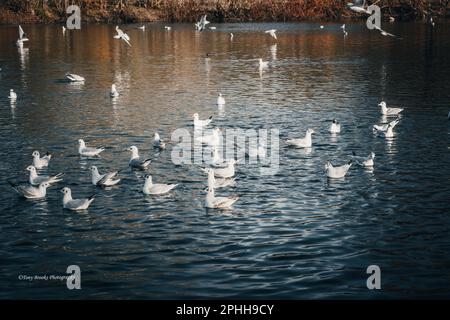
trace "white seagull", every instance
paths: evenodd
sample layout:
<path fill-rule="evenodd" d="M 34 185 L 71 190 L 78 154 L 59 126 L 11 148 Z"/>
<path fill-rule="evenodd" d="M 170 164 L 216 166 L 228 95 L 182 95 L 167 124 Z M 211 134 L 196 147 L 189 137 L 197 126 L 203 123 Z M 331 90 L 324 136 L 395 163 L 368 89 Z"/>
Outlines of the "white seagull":
<path fill-rule="evenodd" d="M 227 209 L 231 207 L 239 198 L 238 196 L 224 197 L 215 197 L 214 188 L 207 187 L 207 193 L 204 205 L 204 207 L 214 209 Z"/>
<path fill-rule="evenodd" d="M 136 28 L 139 29 L 143 31 L 145 31 L 146 28 L 145 25 L 143 25 Z M 117 26 L 116 29 L 117 31 Z"/>
<path fill-rule="evenodd" d="M 235 178 L 220 179 L 216 179 L 215 176 L 214 169 L 210 168 L 206 168 L 205 171 L 208 175 L 208 188 L 219 189 L 217 188 L 222 188 L 230 186 L 233 186 L 235 183 Z"/>
<path fill-rule="evenodd" d="M 17 96 L 16 91 L 15 93 L 13 89 L 10 89 L 10 92 L 8 97 L 11 101 L 15 101 L 17 100 Z"/>
<path fill-rule="evenodd" d="M 64 209 L 75 210 L 86 210 L 94 200 L 95 194 L 87 198 L 83 199 L 73 199 L 71 193 L 71 189 L 67 187 L 65 187 L 60 191 L 64 194 L 63 199 L 63 205 Z"/>
<path fill-rule="evenodd" d="M 200 21 L 195 24 L 197 30 L 202 31 L 205 29 L 206 25 L 210 23 L 210 21 L 207 21 L 207 16 L 206 14 L 201 17 Z"/>
<path fill-rule="evenodd" d="M 54 184 L 63 180 L 60 178 L 65 174 L 61 173 L 60 173 L 54 176 L 45 176 L 41 175 L 41 176 L 38 175 L 35 167 L 31 165 L 26 168 L 26 170 L 30 172 L 29 177 L 29 182 L 31 185 L 36 186 L 40 184 L 45 182 L 50 184 Z"/>
<path fill-rule="evenodd" d="M 63 25 L 62 28 L 63 35 L 65 35 L 66 29 L 65 25 L 64 27 Z"/>
<path fill-rule="evenodd" d="M 396 37 L 397 37 L 396 35 L 389 33 L 379 27 L 375 25 L 374 24 L 374 28 L 378 30 L 379 32 L 380 30 L 381 35 L 385 36 Z"/>
<path fill-rule="evenodd" d="M 392 128 L 392 129 L 399 123 L 400 119 L 396 119 L 386 124 L 374 125 L 373 124 L 373 128 L 372 126 L 374 132 L 379 132 L 377 131 L 383 132 L 387 131 L 387 130 L 390 125 Z"/>
<path fill-rule="evenodd" d="M 159 133 L 155 132 L 154 135 L 153 147 L 162 150 L 166 148 L 166 144 L 161 139 Z"/>
<path fill-rule="evenodd" d="M 312 129 L 307 129 L 306 133 L 305 138 L 300 138 L 287 140 L 286 142 L 289 146 L 290 145 L 302 148 L 310 148 L 312 145 L 312 134 L 316 132 Z"/>
<path fill-rule="evenodd" d="M 385 102 L 383 101 L 378 104 L 381 108 L 381 114 L 385 115 L 390 116 L 398 115 L 400 113 L 405 109 L 401 108 L 388 108 Z"/>
<path fill-rule="evenodd" d="M 152 181 L 152 177 L 149 175 L 145 175 L 145 182 L 142 190 L 144 194 L 149 195 L 155 195 L 164 194 L 169 192 L 177 186 L 179 184 L 154 184 Z"/>
<path fill-rule="evenodd" d="M 17 43 L 18 46 L 22 46 L 24 44 L 22 43 L 30 40 L 27 38 L 25 33 L 20 25 L 19 26 L 19 38 L 16 43 Z"/>
<path fill-rule="evenodd" d="M 235 176 L 235 165 L 237 161 L 233 159 L 228 159 L 230 160 L 226 160 L 226 166 L 222 167 L 215 167 L 214 172 L 215 176 L 222 178 L 230 178 L 234 176 Z M 207 172 L 208 168 L 201 168 L 202 171 Z"/>
<path fill-rule="evenodd" d="M 377 133 L 383 137 L 387 138 L 391 138 L 395 136 L 394 135 L 393 129 L 395 125 L 393 125 L 390 123 L 389 123 L 386 131 L 377 131 Z"/>
<path fill-rule="evenodd" d="M 119 26 L 116 26 L 115 31 L 116 29 L 117 35 L 114 36 L 115 39 L 120 39 L 127 43 L 131 48 L 130 37 L 119 28 Z"/>
<path fill-rule="evenodd" d="M 271 29 L 264 32 L 270 34 L 270 36 L 271 36 L 276 40 L 277 40 L 276 31 L 278 30 L 274 29 Z"/>
<path fill-rule="evenodd" d="M 230 33 L 230 41 L 233 41 L 234 35 L 233 33 Z"/>
<path fill-rule="evenodd" d="M 151 162 L 151 159 L 148 159 L 140 160 L 139 152 L 137 147 L 136 146 L 132 146 L 127 149 L 124 149 L 131 152 L 131 157 L 129 163 L 129 167 L 136 169 L 144 170 L 148 167 Z"/>
<path fill-rule="evenodd" d="M 96 156 L 97 156 L 106 149 L 102 147 L 98 148 L 92 147 L 87 147 L 84 140 L 83 139 L 79 139 L 78 141 L 79 145 L 78 151 L 81 156 L 91 157 Z"/>
<path fill-rule="evenodd" d="M 85 80 L 85 78 L 81 76 L 74 74 L 68 73 L 67 72 L 66 77 L 70 82 L 84 82 Z"/>
<path fill-rule="evenodd" d="M 110 96 L 113 98 L 118 97 L 119 95 L 118 90 L 117 92 L 116 86 L 117 85 L 113 84 L 111 86 Z"/>
<path fill-rule="evenodd" d="M 98 170 L 99 169 L 95 166 L 91 166 L 90 170 L 92 174 L 91 178 L 92 184 L 97 186 L 104 187 L 113 186 L 120 182 L 121 179 L 117 178 L 118 179 L 113 179 L 117 176 L 118 172 L 119 171 L 116 171 L 108 173 L 101 175 Z"/>
<path fill-rule="evenodd" d="M 45 198 L 47 188 L 51 185 L 47 182 L 40 183 L 38 187 L 36 187 L 28 185 L 18 185 L 12 182 L 8 181 L 9 183 L 16 192 L 22 196 L 28 199 L 40 199 Z"/>
<path fill-rule="evenodd" d="M 341 126 L 339 122 L 335 119 L 334 118 L 331 124 L 330 129 L 329 128 L 330 133 L 340 133 L 341 129 Z"/>
<path fill-rule="evenodd" d="M 224 104 L 226 103 L 221 93 L 219 93 L 219 96 L 217 98 L 217 105 L 220 106 L 226 105 Z"/>
<path fill-rule="evenodd" d="M 194 113 L 193 115 L 194 123 L 194 128 L 197 129 L 201 129 L 207 126 L 211 123 L 212 119 L 212 116 L 205 120 L 200 120 L 199 117 L 198 113 Z"/>
<path fill-rule="evenodd" d="M 355 152 L 352 152 L 353 158 L 356 162 L 359 165 L 365 167 L 372 167 L 374 166 L 374 162 L 375 154 L 376 153 L 372 152 L 366 157 L 357 156 Z"/>
<path fill-rule="evenodd" d="M 371 14 L 371 12 L 365 8 L 366 1 L 364 0 L 364 3 L 360 6 L 356 5 L 353 3 L 347 3 L 348 8 L 353 11 L 357 13 Z"/>
<path fill-rule="evenodd" d="M 33 166 L 37 169 L 41 169 L 48 166 L 52 156 L 48 151 L 41 159 L 39 151 L 35 151 L 32 153 L 33 161 Z"/>
<path fill-rule="evenodd" d="M 212 130 L 212 134 L 207 135 L 203 135 L 199 137 L 196 138 L 196 141 L 200 142 L 200 143 L 209 145 L 210 146 L 218 146 L 220 143 L 220 130 L 219 128 L 215 128 Z"/>
<path fill-rule="evenodd" d="M 352 160 L 350 162 L 344 165 L 340 166 L 333 166 L 331 162 L 327 162 L 325 165 L 325 169 L 326 173 L 329 178 L 334 178 L 336 179 L 345 177 L 352 164 Z"/>

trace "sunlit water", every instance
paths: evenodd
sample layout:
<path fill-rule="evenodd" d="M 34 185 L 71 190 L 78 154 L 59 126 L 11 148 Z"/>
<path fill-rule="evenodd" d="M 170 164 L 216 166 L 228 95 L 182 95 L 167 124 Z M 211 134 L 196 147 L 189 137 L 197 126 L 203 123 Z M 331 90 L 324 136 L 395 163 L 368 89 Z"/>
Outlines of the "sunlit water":
<path fill-rule="evenodd" d="M 387 31 L 403 36 L 402 40 L 384 37 L 360 24 L 347 24 L 348 36 L 345 40 L 338 24 L 326 24 L 322 31 L 317 24 L 222 24 L 215 31 L 195 32 L 192 25 L 173 25 L 172 32 L 165 31 L 162 25 L 148 25 L 145 32 L 126 25 L 133 47 L 113 39 L 114 25 L 84 25 L 81 31 L 68 31 L 64 37 L 59 26 L 24 26 L 30 40 L 20 52 L 14 43 L 18 35 L 17 26 L 0 26 L 0 175 L 0 298 L 9 298 L 293 298 L 401 298 L 450 296 L 450 156 L 450 123 L 446 118 L 450 107 L 450 36 L 447 23 L 438 24 L 434 30 L 424 24 L 385 24 Z M 151 145 L 153 132 L 158 131 L 166 141 L 176 128 L 190 128 L 194 111 L 202 118 L 214 115 L 214 125 L 224 128 L 280 129 L 280 169 L 276 175 L 260 176 L 258 165 L 239 165 L 236 188 L 220 189 L 216 194 L 241 196 L 232 210 L 224 211 L 203 209 L 206 176 L 194 165 L 175 166 L 171 161 L 170 148 L 157 156 Z M 102 171 L 126 168 L 129 156 L 123 149 L 132 145 L 139 146 L 142 156 L 155 158 L 149 171 L 155 182 L 180 183 L 173 193 L 159 197 L 142 195 L 143 172 L 122 171 L 120 186 L 100 191 L 90 184 L 89 166 L 96 165 Z M 26 181 L 32 150 L 49 151 L 54 155 L 47 173 L 65 172 L 64 182 L 49 190 L 45 201 L 28 201 L 18 197 L 5 180 Z M 322 171 L 326 161 L 347 162 L 353 150 L 359 155 L 376 154 L 374 171 L 353 166 L 345 180 L 329 181 Z M 391 142 L 373 135 L 370 126 L 383 121 L 377 105 L 381 100 L 406 108 Z M 82 290 L 68 290 L 64 281 L 20 281 L 19 275 L 64 275 L 68 265 L 80 265 L 82 273 Z M 69 186 L 77 198 L 99 193 L 87 212 L 74 213 L 62 209 L 61 186 Z M 77 153 L 77 141 L 81 137 L 91 145 L 108 147 L 100 159 L 81 159 Z M 311 152 L 286 147 L 286 139 L 303 136 L 307 128 L 315 128 Z M 382 272 L 382 290 L 369 291 L 366 287 L 366 267 L 379 264 Z M 72 85 L 62 81 L 67 71 L 85 76 L 85 85 Z M 327 131 L 332 118 L 342 121 L 342 133 L 333 138 Z M 214 103 L 219 92 L 228 100 L 224 111 L 219 113 Z M 121 96 L 113 102 L 108 95 L 111 83 L 116 83 Z M 271 67 L 260 75 L 256 58 L 271 61 Z M 13 109 L 7 98 L 10 87 L 18 93 L 18 101 Z M 277 43 L 261 31 L 271 28 L 279 29 Z M 229 38 L 229 32 L 235 33 L 233 43 Z"/>

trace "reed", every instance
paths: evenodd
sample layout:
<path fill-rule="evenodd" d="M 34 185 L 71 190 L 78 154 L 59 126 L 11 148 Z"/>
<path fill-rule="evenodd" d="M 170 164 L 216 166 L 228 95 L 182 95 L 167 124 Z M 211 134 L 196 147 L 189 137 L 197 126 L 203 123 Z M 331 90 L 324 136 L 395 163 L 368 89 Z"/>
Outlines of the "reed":
<path fill-rule="evenodd" d="M 72 4 L 80 5 L 84 22 L 134 22 L 151 21 L 192 22 L 198 19 L 201 14 L 208 14 L 209 21 L 218 22 L 278 21 L 321 20 L 334 20 L 352 18 L 361 18 L 361 15 L 354 14 L 346 8 L 346 3 L 351 0 L 27 0 L 2 0 L 0 4 L 0 23 L 53 22 L 62 22 L 66 17 L 65 9 Z M 377 3 L 382 7 L 382 13 L 395 17 L 399 20 L 421 19 L 431 15 L 447 17 L 450 10 L 450 0 L 442 0 L 429 1 L 421 0 L 383 0 Z"/>

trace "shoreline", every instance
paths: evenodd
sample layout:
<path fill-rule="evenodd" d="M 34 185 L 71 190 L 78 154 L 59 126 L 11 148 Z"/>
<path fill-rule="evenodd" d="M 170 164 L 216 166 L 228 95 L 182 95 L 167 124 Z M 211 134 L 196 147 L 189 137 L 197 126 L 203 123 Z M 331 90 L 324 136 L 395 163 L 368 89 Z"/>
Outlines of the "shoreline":
<path fill-rule="evenodd" d="M 190 0 L 179 1 L 173 0 L 150 0 L 137 2 L 141 5 L 131 4 L 125 5 L 122 0 L 104 0 L 94 1 L 82 0 L 76 2 L 80 4 L 82 23 L 113 23 L 117 24 L 128 23 L 159 22 L 171 23 L 182 22 L 194 22 L 203 14 L 208 14 L 208 20 L 214 23 L 226 22 L 230 23 L 249 22 L 284 22 L 356 20 L 365 19 L 365 15 L 355 14 L 346 7 L 345 1 L 339 2 L 332 0 L 312 0 L 306 4 L 301 0 L 206 0 L 202 1 Z M 27 1 L 15 0 L 5 0 L 0 6 L 0 24 L 5 25 L 41 23 L 64 23 L 69 16 L 66 12 L 69 1 L 65 0 L 48 0 L 47 2 L 34 0 Z M 381 7 L 384 20 L 391 16 L 398 21 L 411 21 L 424 20 L 430 17 L 444 19 L 450 18 L 450 4 L 445 5 L 436 1 L 421 1 L 387 0 Z"/>

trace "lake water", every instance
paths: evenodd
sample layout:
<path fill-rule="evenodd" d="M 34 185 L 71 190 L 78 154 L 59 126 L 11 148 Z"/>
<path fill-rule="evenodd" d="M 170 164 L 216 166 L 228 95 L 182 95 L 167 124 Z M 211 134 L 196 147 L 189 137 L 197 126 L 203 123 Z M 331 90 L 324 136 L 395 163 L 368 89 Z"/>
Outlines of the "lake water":
<path fill-rule="evenodd" d="M 387 38 L 367 29 L 364 23 L 347 24 L 348 37 L 344 38 L 339 24 L 285 24 L 220 24 L 215 31 L 196 32 L 192 25 L 176 24 L 169 32 L 160 24 L 148 24 L 145 33 L 131 25 L 123 27 L 131 38 L 132 48 L 114 38 L 114 25 L 83 25 L 81 31 L 68 31 L 64 37 L 59 25 L 24 25 L 29 40 L 21 52 L 14 43 L 18 36 L 17 26 L 0 26 L 0 176 L 0 298 L 266 298 L 314 299 L 319 298 L 344 298 L 357 299 L 450 297 L 450 121 L 446 120 L 450 107 L 450 34 L 448 22 L 439 23 L 434 29 L 424 23 L 383 23 L 383 27 L 403 39 Z M 240 195 L 233 209 L 225 211 L 203 209 L 206 176 L 194 165 L 175 166 L 171 160 L 171 145 L 158 155 L 152 147 L 153 132 L 158 131 L 168 141 L 175 128 L 190 128 L 194 111 L 202 118 L 213 115 L 213 124 L 221 128 L 274 129 L 280 130 L 280 168 L 276 175 L 260 175 L 259 165 L 239 164 L 235 188 L 216 190 L 216 195 Z M 181 184 L 167 196 L 144 196 L 141 192 L 144 172 L 122 171 L 120 185 L 103 191 L 90 184 L 89 166 L 96 165 L 102 171 L 126 168 L 130 153 L 122 150 L 131 145 L 139 146 L 142 156 L 154 159 L 149 171 L 154 181 Z M 25 201 L 12 191 L 6 180 L 26 181 L 32 150 L 50 151 L 54 156 L 46 173 L 65 173 L 64 181 L 49 190 L 45 201 Z M 373 172 L 354 165 L 344 180 L 328 181 L 322 169 L 327 160 L 343 163 L 349 161 L 352 151 L 361 155 L 376 154 Z M 371 126 L 383 121 L 378 104 L 381 100 L 406 108 L 390 142 L 372 134 Z M 22 275 L 65 275 L 67 265 L 80 265 L 82 290 L 67 290 L 65 281 L 21 280 Z M 69 186 L 77 198 L 99 193 L 89 210 L 77 213 L 63 210 L 60 187 Z M 312 151 L 286 147 L 286 139 L 303 136 L 307 128 L 315 128 Z M 94 146 L 107 146 L 100 159 L 82 159 L 77 154 L 78 138 Z M 366 267 L 377 264 L 381 269 L 382 290 L 366 289 Z M 85 76 L 86 82 L 80 86 L 62 81 L 67 71 Z M 327 131 L 332 118 L 342 122 L 342 133 L 333 138 Z M 220 113 L 214 104 L 220 91 L 228 103 Z M 111 83 L 116 83 L 121 96 L 114 101 L 108 96 Z M 271 66 L 260 75 L 256 59 L 270 60 Z M 13 109 L 7 97 L 11 87 L 19 94 Z M 261 31 L 278 28 L 277 43 Z"/>

